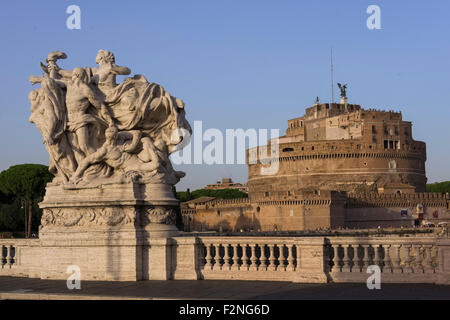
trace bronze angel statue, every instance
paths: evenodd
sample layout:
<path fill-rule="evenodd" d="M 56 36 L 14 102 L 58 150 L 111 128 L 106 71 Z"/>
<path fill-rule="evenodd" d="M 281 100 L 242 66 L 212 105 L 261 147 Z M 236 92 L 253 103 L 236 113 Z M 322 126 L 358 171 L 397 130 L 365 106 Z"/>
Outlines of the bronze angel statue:
<path fill-rule="evenodd" d="M 346 92 L 347 84 L 342 85 L 341 83 L 337 83 L 338 86 L 341 92 L 340 96 L 343 98 L 344 98 L 348 97 L 346 96 Z"/>

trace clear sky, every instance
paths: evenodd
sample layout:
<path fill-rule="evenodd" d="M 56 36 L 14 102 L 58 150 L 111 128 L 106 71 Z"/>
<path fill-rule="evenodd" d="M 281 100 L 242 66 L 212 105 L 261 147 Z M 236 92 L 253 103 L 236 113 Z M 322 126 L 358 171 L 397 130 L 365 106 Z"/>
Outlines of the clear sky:
<path fill-rule="evenodd" d="M 356 0 L 350 1 L 261 1 L 242 0 L 126 1 L 11 1 L 1 0 L 0 5 L 1 74 L 0 79 L 0 171 L 19 163 L 48 163 L 48 156 L 38 130 L 28 122 L 29 110 L 28 94 L 32 87 L 28 80 L 29 75 L 40 75 L 39 61 L 44 61 L 49 51 L 60 50 L 68 53 L 68 59 L 59 62 L 61 67 L 71 69 L 77 66 L 95 66 L 95 55 L 100 48 L 115 52 L 117 64 L 130 67 L 133 73 L 144 74 L 149 80 L 160 84 L 173 95 L 185 100 L 188 121 L 203 120 L 203 129 L 212 128 L 279 128 L 283 134 L 289 119 L 302 115 L 305 107 L 310 106 L 318 95 L 323 103 L 330 101 L 330 47 L 334 49 L 335 81 L 348 83 L 349 102 L 368 108 L 402 110 L 404 120 L 413 121 L 413 138 L 427 142 L 427 175 L 430 182 L 450 180 L 449 148 L 450 92 L 450 4 L 449 0 L 405 1 Z M 177 186 L 178 190 L 194 189 L 228 176 L 237 181 L 247 181 L 246 165 L 183 165 L 187 175 Z M 81 30 L 69 30 L 66 26 L 66 8 L 73 3 L 81 8 Z M 373 4 L 381 7 L 381 30 L 370 30 L 366 27 L 367 7 Z"/>

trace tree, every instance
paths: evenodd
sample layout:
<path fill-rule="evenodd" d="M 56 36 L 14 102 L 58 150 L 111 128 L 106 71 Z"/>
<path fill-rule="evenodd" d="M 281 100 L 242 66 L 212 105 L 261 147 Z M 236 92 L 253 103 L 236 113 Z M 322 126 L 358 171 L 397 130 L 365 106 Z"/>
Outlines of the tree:
<path fill-rule="evenodd" d="M 426 190 L 427 192 L 444 193 L 450 193 L 450 181 L 444 181 L 444 182 L 429 184 L 426 185 Z"/>
<path fill-rule="evenodd" d="M 33 213 L 33 206 L 36 206 L 36 201 L 41 200 L 45 193 L 45 185 L 53 179 L 53 175 L 49 173 L 47 166 L 36 164 L 23 164 L 12 166 L 6 170 L 0 173 L 0 192 L 5 196 L 9 198 L 11 203 L 17 203 L 23 199 L 26 201 L 28 213 L 28 225 L 27 232 L 29 238 L 31 236 Z"/>
<path fill-rule="evenodd" d="M 177 192 L 176 195 L 177 199 L 181 202 L 190 201 L 188 200 L 196 199 L 203 196 L 214 197 L 220 199 L 246 198 L 248 197 L 248 194 L 239 190 L 226 188 L 227 189 L 200 189 L 190 192 L 189 188 L 184 192 Z"/>

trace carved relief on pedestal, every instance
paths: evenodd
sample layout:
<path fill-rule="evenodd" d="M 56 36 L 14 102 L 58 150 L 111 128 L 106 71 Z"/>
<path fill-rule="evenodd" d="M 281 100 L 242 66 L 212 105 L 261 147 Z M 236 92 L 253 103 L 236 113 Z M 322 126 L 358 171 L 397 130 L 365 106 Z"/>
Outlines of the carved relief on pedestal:
<path fill-rule="evenodd" d="M 161 206 L 156 206 L 154 207 L 149 207 L 142 210 L 140 215 L 141 217 L 141 226 L 145 226 L 149 224 L 158 224 L 175 225 L 176 221 L 176 212 L 173 208 L 169 208 Z"/>
<path fill-rule="evenodd" d="M 62 226 L 66 227 L 83 226 L 115 226 L 134 225 L 135 220 L 136 220 L 134 208 L 108 207 L 85 207 L 83 208 L 60 208 L 44 209 L 43 215 L 41 219 L 41 224 L 43 227 L 50 226 Z"/>
<path fill-rule="evenodd" d="M 42 227 L 53 226 L 69 227 L 84 226 L 116 226 L 135 225 L 135 222 L 138 221 L 137 225 L 144 226 L 151 224 L 157 224 L 176 225 L 176 211 L 173 207 L 157 206 L 151 206 L 143 207 L 137 210 L 131 206 L 129 207 L 84 207 L 76 208 L 72 207 L 66 208 L 48 208 L 44 210 L 41 220 Z"/>

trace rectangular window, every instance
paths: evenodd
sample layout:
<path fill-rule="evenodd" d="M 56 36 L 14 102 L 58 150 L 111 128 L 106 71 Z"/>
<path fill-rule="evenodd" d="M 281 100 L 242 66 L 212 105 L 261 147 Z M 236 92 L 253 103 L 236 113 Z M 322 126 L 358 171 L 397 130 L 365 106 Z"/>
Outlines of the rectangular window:
<path fill-rule="evenodd" d="M 384 140 L 384 149 L 388 149 L 389 147 L 389 141 L 388 140 Z"/>

